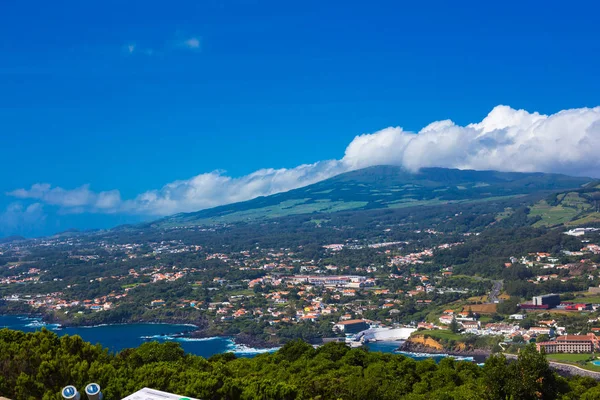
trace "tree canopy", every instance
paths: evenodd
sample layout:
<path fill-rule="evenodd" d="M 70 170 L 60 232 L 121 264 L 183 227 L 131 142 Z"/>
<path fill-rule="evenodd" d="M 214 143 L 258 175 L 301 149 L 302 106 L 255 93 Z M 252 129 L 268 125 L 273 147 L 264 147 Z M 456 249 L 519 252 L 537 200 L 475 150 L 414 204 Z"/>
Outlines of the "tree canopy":
<path fill-rule="evenodd" d="M 0 394 L 18 400 L 60 400 L 60 389 L 70 383 L 81 389 L 88 383 L 96 382 L 101 385 L 106 399 L 119 399 L 143 387 L 149 387 L 203 399 L 429 399 L 596 399 L 600 391 L 600 385 L 590 378 L 562 378 L 551 370 L 544 356 L 531 345 L 522 350 L 517 361 L 509 362 L 502 356 L 491 356 L 482 368 L 473 363 L 446 358 L 437 364 L 432 360 L 417 361 L 401 355 L 370 352 L 365 349 L 350 349 L 342 343 L 329 343 L 316 349 L 300 340 L 292 341 L 275 353 L 258 355 L 254 358 L 237 358 L 232 354 L 219 354 L 208 359 L 184 353 L 178 344 L 149 342 L 113 355 L 100 346 L 84 342 L 79 336 L 59 336 L 47 330 L 30 333 L 2 329 L 0 333 Z"/>

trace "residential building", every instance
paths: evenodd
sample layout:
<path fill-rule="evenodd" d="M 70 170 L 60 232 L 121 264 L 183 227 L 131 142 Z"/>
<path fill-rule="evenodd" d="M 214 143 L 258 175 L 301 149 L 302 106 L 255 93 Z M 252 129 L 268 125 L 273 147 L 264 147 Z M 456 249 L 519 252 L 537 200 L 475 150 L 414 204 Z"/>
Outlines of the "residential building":
<path fill-rule="evenodd" d="M 536 344 L 538 351 L 541 351 L 542 347 L 547 354 L 556 353 L 591 353 L 598 345 L 598 340 L 594 334 L 591 333 L 587 335 L 566 335 L 558 337 L 555 341 L 542 342 Z"/>
<path fill-rule="evenodd" d="M 334 328 L 344 333 L 348 334 L 352 334 L 360 332 L 369 328 L 369 325 L 366 320 L 358 319 L 353 320 L 341 321 L 334 325 Z"/>

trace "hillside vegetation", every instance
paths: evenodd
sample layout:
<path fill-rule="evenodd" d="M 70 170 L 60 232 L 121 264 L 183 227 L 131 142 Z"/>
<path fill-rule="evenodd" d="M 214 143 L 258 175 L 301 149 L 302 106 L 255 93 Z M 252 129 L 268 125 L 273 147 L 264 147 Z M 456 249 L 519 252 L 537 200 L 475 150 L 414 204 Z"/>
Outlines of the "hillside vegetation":
<path fill-rule="evenodd" d="M 414 173 L 392 166 L 378 166 L 345 173 L 321 182 L 287 192 L 196 212 L 180 214 L 160 220 L 151 225 L 155 227 L 176 227 L 247 222 L 300 214 L 327 213 L 350 210 L 386 209 L 487 201 L 491 201 L 542 192 L 578 189 L 590 182 L 590 178 L 572 177 L 555 174 L 531 173 L 511 173 L 492 171 L 481 171 L 435 168 L 426 168 Z"/>
<path fill-rule="evenodd" d="M 546 199 L 539 201 L 530 208 L 530 216 L 541 218 L 533 226 L 554 226 L 558 225 L 575 226 L 593 223 L 600 222 L 600 186 L 596 185 L 589 185 L 584 188 L 574 191 L 568 191 L 553 194 Z"/>

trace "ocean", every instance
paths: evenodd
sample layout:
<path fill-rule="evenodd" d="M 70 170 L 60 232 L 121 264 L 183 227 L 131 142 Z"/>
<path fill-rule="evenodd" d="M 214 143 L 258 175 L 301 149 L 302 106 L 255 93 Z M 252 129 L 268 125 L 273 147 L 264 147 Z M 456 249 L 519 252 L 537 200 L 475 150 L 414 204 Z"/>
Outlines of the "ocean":
<path fill-rule="evenodd" d="M 144 323 L 105 325 L 86 327 L 71 327 L 61 328 L 57 325 L 43 323 L 40 318 L 24 316 L 0 315 L 0 328 L 7 328 L 29 332 L 39 330 L 45 327 L 59 335 L 80 335 L 84 340 L 94 344 L 99 343 L 113 352 L 117 352 L 127 348 L 137 347 L 147 341 L 155 340 L 160 341 L 174 341 L 179 342 L 181 346 L 186 352 L 206 357 L 227 352 L 233 352 L 238 356 L 247 357 L 270 351 L 274 351 L 277 349 L 257 349 L 235 344 L 231 338 L 224 337 L 194 338 L 178 337 L 178 335 L 194 330 L 194 326 L 175 324 L 160 324 Z"/>
<path fill-rule="evenodd" d="M 26 316 L 0 315 L 0 328 L 6 328 L 28 332 L 34 332 L 44 327 L 60 335 L 80 335 L 84 340 L 94 344 L 99 343 L 113 352 L 117 352 L 127 348 L 137 347 L 147 341 L 155 340 L 160 342 L 169 341 L 177 341 L 186 352 L 207 358 L 213 355 L 228 352 L 232 352 L 240 357 L 251 357 L 261 353 L 276 351 L 278 348 L 268 349 L 252 348 L 236 344 L 231 338 L 225 337 L 193 338 L 181 337 L 186 333 L 194 330 L 194 326 L 177 324 L 160 324 L 144 323 L 103 325 L 88 327 L 70 327 L 62 328 L 55 324 L 47 324 L 42 322 L 40 318 Z M 402 342 L 374 342 L 366 344 L 371 351 L 378 351 L 386 353 L 393 353 Z M 439 361 L 447 355 L 432 355 L 416 353 L 399 353 L 418 360 L 429 358 Z M 472 357 L 456 357 L 459 359 L 472 360 Z"/>

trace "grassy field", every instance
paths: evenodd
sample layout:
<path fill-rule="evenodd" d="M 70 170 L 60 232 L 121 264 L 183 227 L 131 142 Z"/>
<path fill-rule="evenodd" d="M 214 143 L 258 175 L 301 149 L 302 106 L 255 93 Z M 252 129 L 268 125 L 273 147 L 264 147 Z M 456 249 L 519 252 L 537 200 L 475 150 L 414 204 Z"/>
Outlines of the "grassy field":
<path fill-rule="evenodd" d="M 591 206 L 585 198 L 581 197 L 578 193 L 572 192 L 566 194 L 560 198 L 559 196 L 560 203 L 561 205 L 574 208 L 580 211 L 589 209 Z"/>
<path fill-rule="evenodd" d="M 557 196 L 557 204 L 553 206 L 549 204 L 544 200 L 537 203 L 530 209 L 530 217 L 540 216 L 542 219 L 533 226 L 552 226 L 562 224 L 572 226 L 596 222 L 600 220 L 600 213 L 594 212 L 592 204 L 585 198 L 574 192 L 562 194 Z"/>
<path fill-rule="evenodd" d="M 573 362 L 584 361 L 592 357 L 592 354 L 568 354 L 564 353 L 566 354 L 549 354 L 546 356 L 548 360 L 563 362 Z"/>
<path fill-rule="evenodd" d="M 235 212 L 220 216 L 198 219 L 196 222 L 200 224 L 215 223 L 230 223 L 238 221 L 249 221 L 267 218 L 274 218 L 292 215 L 319 212 L 332 212 L 348 210 L 364 207 L 369 202 L 359 201 L 348 202 L 340 201 L 331 201 L 327 199 L 321 199 L 315 202 L 306 203 L 312 199 L 306 198 L 304 199 L 290 200 L 282 202 L 276 205 L 248 210 Z M 177 226 L 177 221 L 173 223 Z"/>
<path fill-rule="evenodd" d="M 472 302 L 486 302 L 488 301 L 488 297 L 487 295 L 483 295 L 481 296 L 477 296 L 469 297 L 467 300 L 467 301 Z"/>
<path fill-rule="evenodd" d="M 562 206 L 563 205 L 554 206 L 550 206 L 544 199 L 530 208 L 529 217 L 541 217 L 542 219 L 534 224 L 534 226 L 552 226 L 566 223 L 576 216 L 578 212 L 576 209 Z"/>
<path fill-rule="evenodd" d="M 598 295 L 592 295 L 588 296 L 579 296 L 572 300 L 569 300 L 573 302 L 590 303 L 600 303 L 600 296 Z"/>
<path fill-rule="evenodd" d="M 600 213 L 598 212 L 593 212 L 581 218 L 572 221 L 566 224 L 568 226 L 574 226 L 586 224 L 600 221 Z"/>
<path fill-rule="evenodd" d="M 585 311 L 563 310 L 555 309 L 547 310 L 543 310 L 539 309 L 541 310 L 529 310 L 526 312 L 533 314 L 549 314 L 551 319 L 554 315 L 558 314 L 567 315 L 580 315 L 583 313 L 590 313 L 593 311 Z"/>
<path fill-rule="evenodd" d="M 311 220 L 307 222 L 312 223 L 318 225 L 329 222 L 331 220 L 327 219 L 311 219 Z"/>
<path fill-rule="evenodd" d="M 423 330 L 421 331 L 417 331 L 412 334 L 415 335 L 425 335 L 438 339 L 454 340 L 458 340 L 462 337 L 458 334 L 452 333 L 451 331 L 445 330 Z"/>
<path fill-rule="evenodd" d="M 571 364 L 583 369 L 596 372 L 600 372 L 600 367 L 586 361 L 592 357 L 592 354 L 550 354 L 545 357 L 550 361 L 552 361 L 567 364 Z"/>

